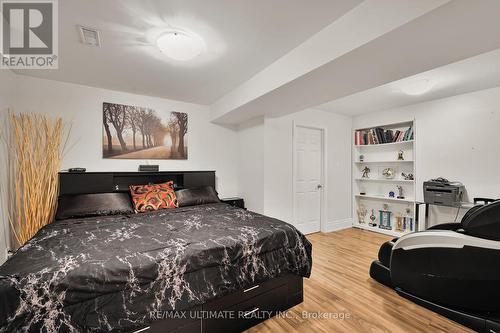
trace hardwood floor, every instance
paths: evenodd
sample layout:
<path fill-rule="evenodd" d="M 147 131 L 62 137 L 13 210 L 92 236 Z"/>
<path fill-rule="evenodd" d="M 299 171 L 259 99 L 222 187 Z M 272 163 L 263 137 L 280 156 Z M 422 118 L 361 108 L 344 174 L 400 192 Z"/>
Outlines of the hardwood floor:
<path fill-rule="evenodd" d="M 473 332 L 468 329 L 409 301 L 397 295 L 395 291 L 376 282 L 369 277 L 369 267 L 372 261 L 377 258 L 378 249 L 382 243 L 390 239 L 390 237 L 368 231 L 356 229 L 347 229 L 337 232 L 312 234 L 307 237 L 313 243 L 313 268 L 311 278 L 304 280 L 304 302 L 290 310 L 289 318 L 272 318 L 250 329 L 246 333 L 267 332 L 433 332 Z M 302 311 L 313 313 L 329 313 L 330 318 L 320 319 L 302 318 Z"/>

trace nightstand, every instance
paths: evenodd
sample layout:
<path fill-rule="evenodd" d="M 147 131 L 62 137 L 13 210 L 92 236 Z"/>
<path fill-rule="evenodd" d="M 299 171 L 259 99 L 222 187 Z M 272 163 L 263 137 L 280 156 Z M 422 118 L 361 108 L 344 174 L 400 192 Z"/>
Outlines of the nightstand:
<path fill-rule="evenodd" d="M 244 199 L 242 198 L 237 197 L 234 197 L 230 198 L 222 198 L 221 201 L 222 202 L 238 208 L 246 209 L 244 203 Z"/>

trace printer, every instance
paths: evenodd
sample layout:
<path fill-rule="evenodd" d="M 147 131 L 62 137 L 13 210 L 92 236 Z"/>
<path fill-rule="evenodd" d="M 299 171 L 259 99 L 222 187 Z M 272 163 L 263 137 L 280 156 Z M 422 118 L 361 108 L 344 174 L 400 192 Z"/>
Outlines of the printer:
<path fill-rule="evenodd" d="M 424 201 L 427 204 L 441 205 L 443 206 L 460 207 L 463 198 L 464 190 L 464 185 L 459 182 L 451 182 L 444 178 L 441 177 L 436 179 L 432 179 L 423 183 Z"/>

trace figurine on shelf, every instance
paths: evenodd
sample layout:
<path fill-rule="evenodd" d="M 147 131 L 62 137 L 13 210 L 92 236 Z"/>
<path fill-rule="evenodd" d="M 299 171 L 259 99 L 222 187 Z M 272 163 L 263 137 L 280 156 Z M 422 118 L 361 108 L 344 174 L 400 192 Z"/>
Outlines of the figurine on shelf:
<path fill-rule="evenodd" d="M 403 153 L 404 155 L 404 153 L 401 149 L 398 153 L 398 159 L 399 161 L 403 161 L 404 159 Z"/>
<path fill-rule="evenodd" d="M 376 217 L 374 213 L 374 209 L 372 209 L 371 212 L 371 214 L 369 218 L 370 218 L 371 222 L 369 224 L 370 226 L 375 227 L 377 226 L 377 223 L 374 221 L 376 221 Z"/>
<path fill-rule="evenodd" d="M 402 173 L 401 175 L 404 179 L 405 180 L 414 180 L 414 175 L 411 173 L 405 174 L 407 173 Z"/>
<path fill-rule="evenodd" d="M 369 174 L 371 170 L 366 165 L 362 171 L 362 178 L 369 178 Z"/>
<path fill-rule="evenodd" d="M 397 185 L 398 193 L 398 194 L 397 198 L 399 199 L 403 199 L 405 198 L 403 192 L 403 187 L 401 185 Z"/>
<path fill-rule="evenodd" d="M 394 191 L 390 191 L 389 194 L 389 198 L 394 198 L 395 196 L 395 192 Z"/>
<path fill-rule="evenodd" d="M 360 224 L 364 224 L 365 223 L 365 219 L 367 212 L 367 210 L 364 205 L 360 204 L 358 208 L 357 207 L 358 220 Z"/>
<path fill-rule="evenodd" d="M 385 168 L 382 173 L 383 176 L 387 179 L 393 179 L 395 176 L 395 172 L 393 168 Z"/>
<path fill-rule="evenodd" d="M 360 154 L 362 155 L 359 155 L 359 162 L 363 162 L 364 160 L 364 155 Z"/>

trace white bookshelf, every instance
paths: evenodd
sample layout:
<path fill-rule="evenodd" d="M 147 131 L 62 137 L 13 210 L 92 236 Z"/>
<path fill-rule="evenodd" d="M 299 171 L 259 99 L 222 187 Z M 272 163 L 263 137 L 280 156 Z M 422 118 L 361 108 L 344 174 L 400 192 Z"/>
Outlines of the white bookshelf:
<path fill-rule="evenodd" d="M 396 179 L 385 179 L 381 178 L 375 179 L 357 178 L 356 181 L 371 182 L 376 182 L 395 183 L 414 183 L 414 180 Z"/>
<path fill-rule="evenodd" d="M 415 151 L 417 135 L 415 120 L 389 124 L 382 124 L 367 128 L 357 128 L 353 130 L 353 165 L 352 169 L 353 207 L 353 226 L 362 229 L 376 232 L 397 237 L 419 229 L 415 224 L 415 207 L 416 187 L 415 183 L 416 175 L 416 156 Z M 357 131 L 366 132 L 378 127 L 394 131 L 404 131 L 411 127 L 413 128 L 413 140 L 367 145 L 355 144 L 355 135 Z M 392 229 L 380 229 L 380 210 L 384 210 L 384 203 L 388 206 L 387 211 L 391 211 L 391 223 Z M 407 225 L 405 231 L 396 230 L 396 221 L 395 216 L 408 216 L 412 218 L 412 229 Z M 367 211 L 364 224 L 359 222 L 358 215 L 358 208 L 362 205 Z M 394 178 L 384 178 L 383 170 L 390 167 L 394 172 Z M 372 209 L 376 218 L 375 222 L 378 226 L 369 226 Z M 404 179 L 401 173 L 410 173 L 414 175 L 413 180 Z M 363 178 L 362 174 L 365 167 L 370 169 L 369 178 Z M 398 198 L 398 191 L 397 186 L 402 186 L 404 198 Z M 404 160 L 398 160 L 398 151 L 403 151 Z M 394 197 L 389 197 L 389 192 L 394 192 Z M 406 214 L 406 208 L 410 208 L 410 214 Z M 363 155 L 363 161 L 359 160 L 360 155 Z"/>
<path fill-rule="evenodd" d="M 384 147 L 389 146 L 404 146 L 412 144 L 415 141 L 413 140 L 408 140 L 404 141 L 388 143 L 377 144 L 361 145 L 355 145 L 355 147 L 362 148 L 367 148 L 367 149 Z M 383 127 L 381 126 L 375 126 L 378 127 Z"/>
<path fill-rule="evenodd" d="M 399 161 L 395 160 L 397 161 L 366 161 L 362 162 L 356 161 L 353 163 L 358 164 L 399 164 L 410 163 L 414 163 L 414 161 L 412 160 L 407 160 Z"/>
<path fill-rule="evenodd" d="M 355 195 L 356 199 L 365 200 L 377 200 L 395 202 L 412 203 L 415 201 L 414 200 L 410 198 L 408 199 L 404 198 L 406 199 L 393 198 L 384 196 L 372 195 Z"/>

